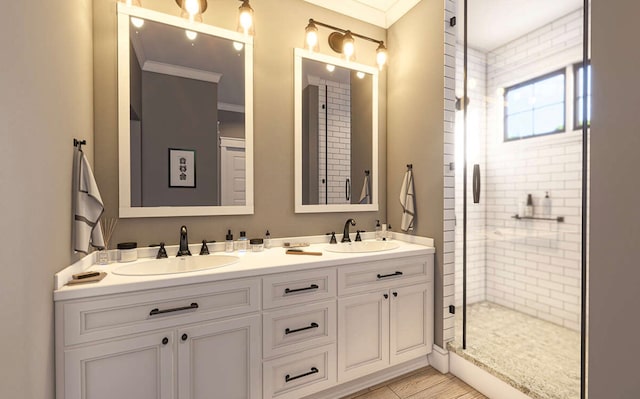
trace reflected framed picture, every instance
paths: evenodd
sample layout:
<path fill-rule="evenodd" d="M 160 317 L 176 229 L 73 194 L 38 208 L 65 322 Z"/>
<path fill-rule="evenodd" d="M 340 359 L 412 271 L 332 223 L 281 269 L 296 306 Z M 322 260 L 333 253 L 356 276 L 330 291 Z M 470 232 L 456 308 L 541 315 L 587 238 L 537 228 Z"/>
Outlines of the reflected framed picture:
<path fill-rule="evenodd" d="M 177 187 L 196 188 L 196 166 L 195 162 L 196 150 L 169 148 L 169 187 Z"/>

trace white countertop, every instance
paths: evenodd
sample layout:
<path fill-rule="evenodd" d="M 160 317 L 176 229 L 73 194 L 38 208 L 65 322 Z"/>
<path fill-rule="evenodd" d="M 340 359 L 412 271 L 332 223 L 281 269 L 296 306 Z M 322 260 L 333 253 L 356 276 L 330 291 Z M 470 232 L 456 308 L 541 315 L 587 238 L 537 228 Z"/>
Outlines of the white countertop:
<path fill-rule="evenodd" d="M 54 291 L 54 301 L 58 301 L 162 288 L 190 284 L 203 283 L 269 274 L 304 270 L 403 257 L 433 254 L 436 250 L 431 246 L 394 240 L 400 244 L 399 248 L 379 252 L 357 253 L 338 253 L 326 251 L 327 244 L 314 244 L 300 249 L 311 252 L 321 251 L 323 256 L 291 255 L 285 254 L 287 248 L 277 247 L 258 252 L 249 251 L 244 254 L 232 253 L 240 257 L 240 261 L 227 266 L 194 272 L 144 276 L 131 276 L 115 275 L 111 271 L 127 263 L 112 263 L 106 266 L 92 265 L 88 267 L 72 265 L 57 274 L 56 278 L 60 281 L 69 281 L 71 274 L 83 270 L 107 271 L 107 275 L 101 282 L 73 285 L 63 285 Z M 135 262 L 144 262 L 153 260 L 153 258 L 143 258 Z M 226 252 L 212 252 L 211 257 Z"/>

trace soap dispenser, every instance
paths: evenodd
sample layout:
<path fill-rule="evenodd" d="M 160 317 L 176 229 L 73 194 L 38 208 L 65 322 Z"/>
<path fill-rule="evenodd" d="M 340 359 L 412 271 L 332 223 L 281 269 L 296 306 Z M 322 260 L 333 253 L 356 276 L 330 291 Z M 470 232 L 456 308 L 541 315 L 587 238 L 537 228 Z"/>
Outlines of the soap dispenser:
<path fill-rule="evenodd" d="M 375 231 L 375 238 L 377 241 L 381 241 L 382 239 L 382 228 L 380 224 L 380 220 L 376 220 Z"/>
<path fill-rule="evenodd" d="M 265 235 L 264 242 L 264 248 L 268 249 L 271 248 L 271 235 L 269 231 L 270 230 L 267 230 Z"/>
<path fill-rule="evenodd" d="M 527 200 L 525 210 L 525 217 L 533 217 L 534 215 L 534 210 L 533 205 L 532 194 L 528 194 L 527 196 Z"/>
<path fill-rule="evenodd" d="M 551 203 L 551 199 L 548 192 L 546 192 L 545 196 L 542 201 L 542 210 L 544 217 L 548 217 L 547 218 L 551 217 L 551 208 L 552 204 Z"/>

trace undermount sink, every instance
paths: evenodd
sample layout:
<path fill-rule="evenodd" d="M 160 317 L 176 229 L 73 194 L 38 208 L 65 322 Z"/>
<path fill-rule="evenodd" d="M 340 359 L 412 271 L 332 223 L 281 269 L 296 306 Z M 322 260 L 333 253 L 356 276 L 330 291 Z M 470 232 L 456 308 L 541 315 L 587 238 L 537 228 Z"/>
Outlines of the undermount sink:
<path fill-rule="evenodd" d="M 239 261 L 238 256 L 224 255 L 210 255 L 206 256 L 189 256 L 160 259 L 138 262 L 121 266 L 115 269 L 112 273 L 117 275 L 134 276 L 156 275 L 182 273 L 206 270 L 230 265 Z"/>
<path fill-rule="evenodd" d="M 325 250 L 330 252 L 347 253 L 353 253 L 376 252 L 391 250 L 400 247 L 399 243 L 392 241 L 357 241 L 357 242 L 330 244 L 326 246 Z"/>

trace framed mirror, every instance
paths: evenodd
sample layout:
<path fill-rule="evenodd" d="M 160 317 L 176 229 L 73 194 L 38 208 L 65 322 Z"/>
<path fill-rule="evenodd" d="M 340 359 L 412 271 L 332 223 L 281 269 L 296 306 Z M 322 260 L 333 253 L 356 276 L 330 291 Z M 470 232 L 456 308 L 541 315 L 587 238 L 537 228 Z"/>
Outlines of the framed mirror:
<path fill-rule="evenodd" d="M 378 72 L 376 68 L 351 62 L 301 49 L 294 50 L 295 148 L 295 213 L 304 213 L 378 211 Z"/>
<path fill-rule="evenodd" d="M 125 218 L 249 214 L 253 213 L 253 39 L 238 33 L 141 8 L 118 4 L 118 60 L 119 216 Z"/>

